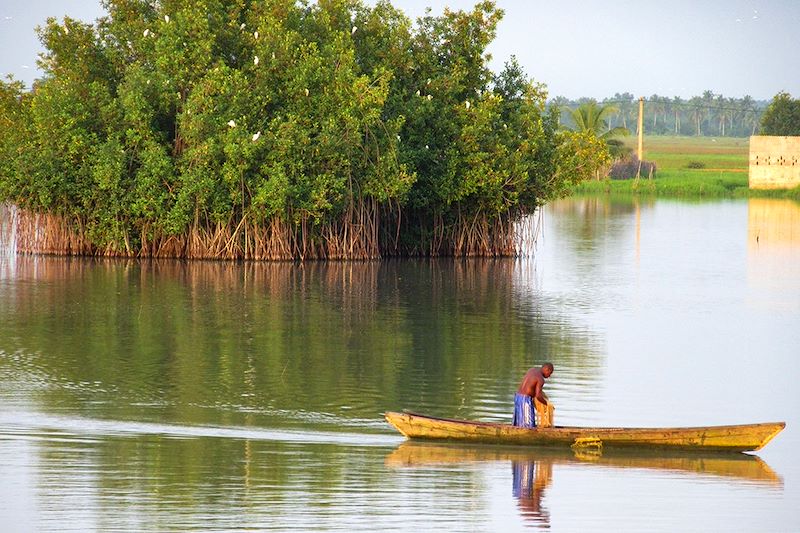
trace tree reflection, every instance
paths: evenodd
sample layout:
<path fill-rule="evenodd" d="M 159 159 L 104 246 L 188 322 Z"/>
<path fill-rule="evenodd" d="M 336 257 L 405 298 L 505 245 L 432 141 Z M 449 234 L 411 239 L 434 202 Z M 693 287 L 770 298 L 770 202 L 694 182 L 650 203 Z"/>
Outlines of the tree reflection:
<path fill-rule="evenodd" d="M 513 260 L 392 260 L 380 262 L 315 263 L 254 263 L 108 260 L 44 257 L 16 257 L 12 277 L 0 290 L 0 351 L 25 353 L 26 369 L 8 369 L 48 387 L 31 387 L 31 395 L 46 413 L 54 409 L 94 413 L 103 418 L 125 420 L 150 419 L 196 424 L 317 427 L 323 430 L 383 423 L 379 413 L 408 406 L 453 416 L 506 420 L 511 412 L 510 398 L 522 372 L 532 363 L 532 354 L 549 353 L 557 366 L 575 354 L 593 357 L 583 338 L 548 333 L 568 330 L 564 316 L 529 315 L 514 286 L 519 283 Z"/>

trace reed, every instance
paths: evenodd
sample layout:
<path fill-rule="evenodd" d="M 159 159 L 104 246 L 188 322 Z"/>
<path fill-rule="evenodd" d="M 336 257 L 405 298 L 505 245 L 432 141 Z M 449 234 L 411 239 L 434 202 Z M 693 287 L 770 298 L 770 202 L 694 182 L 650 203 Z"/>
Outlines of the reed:
<path fill-rule="evenodd" d="M 276 217 L 260 223 L 251 221 L 245 217 L 225 223 L 203 224 L 197 222 L 182 234 L 170 235 L 154 231 L 147 227 L 141 229 L 138 241 L 125 237 L 122 243 L 94 244 L 80 219 L 49 213 L 43 214 L 20 208 L 13 208 L 14 217 L 10 217 L 8 232 L 13 232 L 15 253 L 69 256 L 84 256 L 267 261 L 342 260 L 373 260 L 389 256 L 513 257 L 530 253 L 537 237 L 539 219 L 518 212 L 492 218 L 479 212 L 471 215 L 458 214 L 449 221 L 443 215 L 430 220 L 407 217 L 401 208 L 385 208 L 370 199 L 351 205 L 341 216 L 324 225 L 315 225 L 310 219 L 302 217 L 295 223 Z M 404 232 L 415 236 L 424 235 L 423 239 L 404 239 Z"/>

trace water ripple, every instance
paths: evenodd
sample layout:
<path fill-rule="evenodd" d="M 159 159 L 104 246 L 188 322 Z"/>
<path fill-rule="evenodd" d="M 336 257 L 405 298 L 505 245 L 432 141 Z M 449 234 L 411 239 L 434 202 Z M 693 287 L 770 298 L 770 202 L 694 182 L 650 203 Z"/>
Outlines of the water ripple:
<path fill-rule="evenodd" d="M 151 435 L 182 439 L 203 438 L 223 438 L 294 443 L 351 445 L 366 446 L 392 446 L 401 442 L 402 438 L 391 435 L 282 429 L 261 429 L 242 427 L 198 426 L 141 422 L 103 420 L 79 417 L 33 414 L 1 413 L 0 418 L 0 435 L 23 435 L 38 432 L 44 436 L 54 431 L 69 435 L 84 437 L 142 436 Z"/>

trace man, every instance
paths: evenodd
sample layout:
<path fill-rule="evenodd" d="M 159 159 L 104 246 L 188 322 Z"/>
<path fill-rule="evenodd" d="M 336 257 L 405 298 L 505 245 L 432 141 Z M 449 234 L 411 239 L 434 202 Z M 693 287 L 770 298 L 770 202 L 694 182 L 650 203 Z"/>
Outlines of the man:
<path fill-rule="evenodd" d="M 536 427 L 534 412 L 534 399 L 540 402 L 544 406 L 548 406 L 548 401 L 546 396 L 543 392 L 543 387 L 545 383 L 545 379 L 550 377 L 554 369 L 553 365 L 549 362 L 544 364 L 539 368 L 532 368 L 527 371 L 515 395 L 513 422 L 513 426 L 531 428 Z"/>

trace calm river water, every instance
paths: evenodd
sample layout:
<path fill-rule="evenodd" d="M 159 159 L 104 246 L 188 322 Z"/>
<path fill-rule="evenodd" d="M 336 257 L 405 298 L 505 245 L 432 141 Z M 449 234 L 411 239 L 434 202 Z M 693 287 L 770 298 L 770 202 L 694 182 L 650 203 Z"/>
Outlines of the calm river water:
<path fill-rule="evenodd" d="M 516 260 L 421 260 L 297 265 L 113 261 L 18 257 L 0 248 L 0 528 L 4 531 L 229 531 L 233 530 L 504 531 L 800 531 L 800 205 L 785 200 L 746 200 L 697 203 L 570 198 L 548 206 L 535 258 Z M 546 388 L 556 407 L 556 422 L 565 425 L 683 426 L 785 420 L 788 428 L 757 455 L 575 455 L 571 452 L 407 443 L 382 420 L 382 412 L 406 408 L 441 416 L 509 421 L 514 390 L 528 366 L 550 360 L 556 368 Z"/>

